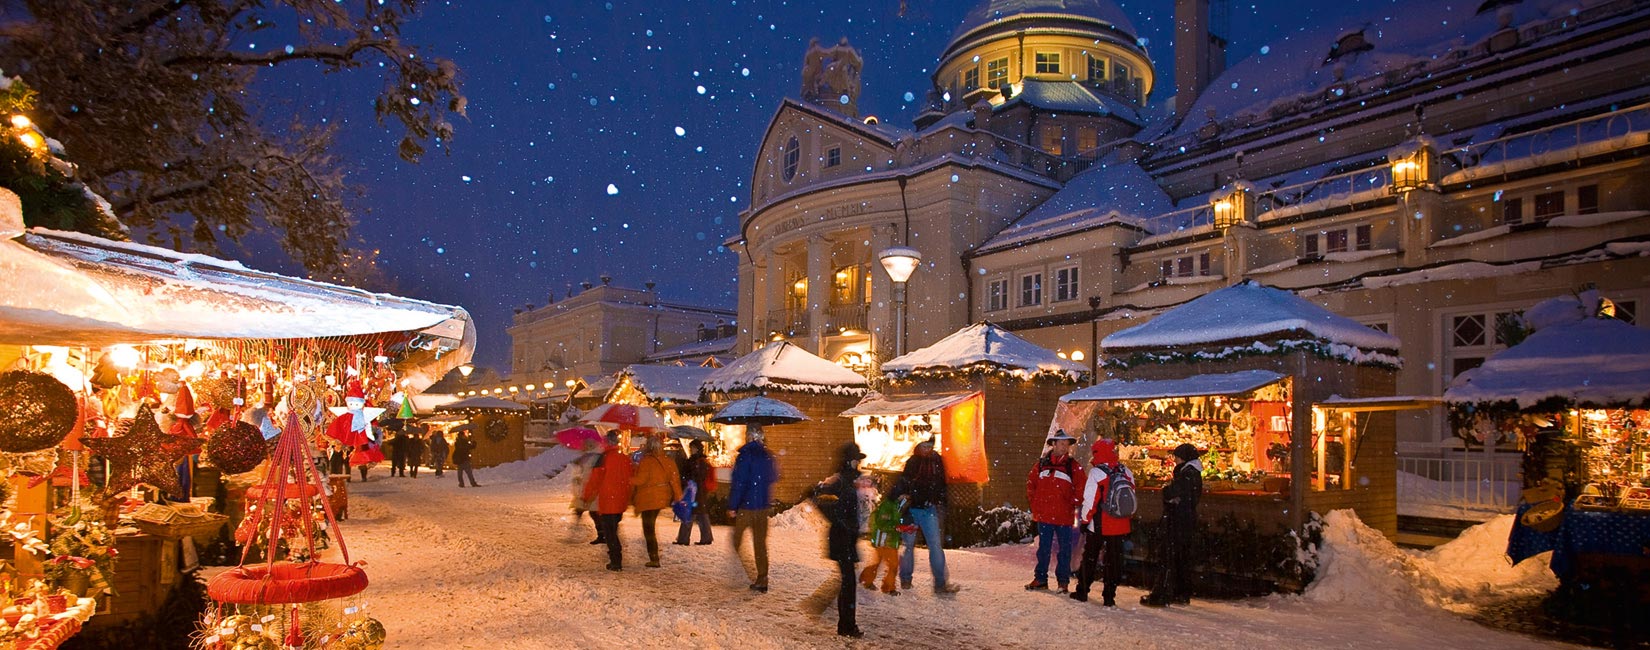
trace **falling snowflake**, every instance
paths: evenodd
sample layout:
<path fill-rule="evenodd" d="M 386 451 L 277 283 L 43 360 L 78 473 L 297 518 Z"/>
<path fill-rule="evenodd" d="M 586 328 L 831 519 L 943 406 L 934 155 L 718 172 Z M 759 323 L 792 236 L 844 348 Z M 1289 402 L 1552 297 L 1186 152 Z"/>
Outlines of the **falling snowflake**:
<path fill-rule="evenodd" d="M 619 190 L 615 184 L 607 184 L 606 193 L 611 196 L 619 194 Z"/>

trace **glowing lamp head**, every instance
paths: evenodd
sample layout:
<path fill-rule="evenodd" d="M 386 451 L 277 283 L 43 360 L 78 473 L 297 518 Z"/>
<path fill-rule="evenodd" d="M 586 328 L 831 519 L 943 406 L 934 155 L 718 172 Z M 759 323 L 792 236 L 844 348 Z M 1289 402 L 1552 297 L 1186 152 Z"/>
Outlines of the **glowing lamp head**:
<path fill-rule="evenodd" d="M 116 345 L 109 349 L 108 354 L 111 362 L 115 367 L 123 369 L 131 369 L 136 367 L 140 360 L 140 353 L 133 347 L 126 345 Z"/>
<path fill-rule="evenodd" d="M 472 374 L 475 368 L 472 364 L 467 363 L 457 367 L 462 377 L 467 378 Z"/>
<path fill-rule="evenodd" d="M 882 251 L 879 255 L 880 262 L 892 280 L 897 283 L 906 283 L 917 269 L 921 261 L 921 253 L 913 248 L 903 247 L 894 247 Z"/>

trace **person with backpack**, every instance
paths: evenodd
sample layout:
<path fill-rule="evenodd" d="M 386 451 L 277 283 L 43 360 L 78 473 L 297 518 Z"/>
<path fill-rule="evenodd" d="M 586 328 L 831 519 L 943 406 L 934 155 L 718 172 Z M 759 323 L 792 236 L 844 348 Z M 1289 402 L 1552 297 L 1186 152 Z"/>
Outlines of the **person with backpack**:
<path fill-rule="evenodd" d="M 1190 604 L 1190 569 L 1193 563 L 1191 555 L 1197 519 L 1197 506 L 1203 490 L 1201 475 L 1203 468 L 1199 458 L 1203 453 L 1190 443 L 1183 443 L 1174 449 L 1173 454 L 1177 461 L 1170 483 L 1162 489 L 1164 534 L 1163 565 L 1157 582 L 1152 592 L 1141 599 L 1141 604 L 1150 607 L 1163 607 L 1170 604 Z"/>
<path fill-rule="evenodd" d="M 708 545 L 713 542 L 710 515 L 706 506 L 708 500 L 717 488 L 714 470 L 706 457 L 704 441 L 694 439 L 689 445 L 691 455 L 684 461 L 681 476 L 685 490 L 691 490 L 692 494 L 691 498 L 684 496 L 687 515 L 682 517 L 675 544 L 685 546 L 689 544 L 693 525 L 697 523 L 699 530 L 699 545 Z"/>
<path fill-rule="evenodd" d="M 1039 459 L 1028 477 L 1027 495 L 1033 517 L 1038 529 L 1037 561 L 1033 581 L 1024 586 L 1028 590 L 1048 589 L 1048 567 L 1051 553 L 1056 553 L 1055 574 L 1060 592 L 1065 593 L 1069 588 L 1071 547 L 1075 533 L 1074 524 L 1085 476 L 1081 463 L 1071 457 L 1070 450 L 1076 439 L 1062 430 L 1058 430 L 1047 439 L 1051 450 Z"/>
<path fill-rule="evenodd" d="M 1102 606 L 1115 607 L 1116 586 L 1121 582 L 1124 544 L 1131 531 L 1131 521 L 1137 507 L 1134 477 L 1130 469 L 1121 463 L 1115 445 L 1111 440 L 1097 439 L 1091 447 L 1091 466 L 1083 491 L 1083 503 L 1079 514 L 1080 527 L 1087 535 L 1077 576 L 1077 586 L 1070 597 L 1081 602 L 1086 602 L 1098 569 L 1103 575 Z"/>

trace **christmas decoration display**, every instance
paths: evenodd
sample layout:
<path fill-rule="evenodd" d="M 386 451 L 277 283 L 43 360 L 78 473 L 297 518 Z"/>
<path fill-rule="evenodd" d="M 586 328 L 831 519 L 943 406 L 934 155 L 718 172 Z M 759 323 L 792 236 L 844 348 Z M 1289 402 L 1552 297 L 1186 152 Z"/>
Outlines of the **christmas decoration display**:
<path fill-rule="evenodd" d="M 267 456 L 269 450 L 262 433 L 257 426 L 243 421 L 235 421 L 214 431 L 204 444 L 206 461 L 227 474 L 238 474 L 254 470 Z"/>
<path fill-rule="evenodd" d="M 53 522 L 55 532 L 48 546 L 49 558 L 44 564 L 46 574 L 51 584 L 67 589 L 78 596 L 115 593 L 111 583 L 115 553 L 115 538 L 99 516 L 87 516 L 76 506 L 65 518 Z"/>
<path fill-rule="evenodd" d="M 20 453 L 37 451 L 50 448 L 59 443 L 73 428 L 78 415 L 78 407 L 74 392 L 49 374 L 14 369 L 0 374 L 0 452 Z"/>
<path fill-rule="evenodd" d="M 111 492 L 124 491 L 140 483 L 146 483 L 174 495 L 182 493 L 176 465 L 183 457 L 198 452 L 202 441 L 197 438 L 177 436 L 163 432 L 147 404 L 140 406 L 135 416 L 122 424 L 122 435 L 110 438 L 87 438 L 82 441 L 94 454 L 107 460 L 111 466 L 106 489 Z"/>

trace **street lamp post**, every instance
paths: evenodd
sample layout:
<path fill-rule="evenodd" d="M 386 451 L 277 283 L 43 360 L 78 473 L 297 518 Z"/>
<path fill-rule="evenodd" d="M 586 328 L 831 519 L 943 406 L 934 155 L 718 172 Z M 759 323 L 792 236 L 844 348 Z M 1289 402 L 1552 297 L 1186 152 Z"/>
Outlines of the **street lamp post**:
<path fill-rule="evenodd" d="M 1097 312 L 1103 299 L 1099 296 L 1092 296 L 1088 298 L 1088 303 L 1091 309 L 1090 317 L 1091 323 L 1091 347 L 1090 351 L 1091 371 L 1091 386 L 1098 384 L 1098 316 Z"/>
<path fill-rule="evenodd" d="M 879 253 L 880 262 L 894 283 L 894 297 L 896 312 L 895 356 L 903 356 L 905 349 L 905 310 L 907 281 L 919 266 L 921 259 L 920 251 L 907 247 L 891 247 Z"/>

